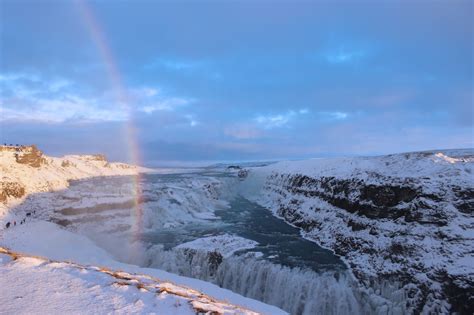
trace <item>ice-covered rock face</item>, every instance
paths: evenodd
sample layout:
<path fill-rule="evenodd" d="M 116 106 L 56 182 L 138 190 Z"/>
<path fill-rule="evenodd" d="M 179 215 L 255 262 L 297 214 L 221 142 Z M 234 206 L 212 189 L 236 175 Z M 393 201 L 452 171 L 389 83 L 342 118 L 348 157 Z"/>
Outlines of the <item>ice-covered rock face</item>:
<path fill-rule="evenodd" d="M 248 180 L 264 178 L 261 194 L 252 197 L 290 223 L 303 229 L 307 236 L 344 257 L 357 279 L 371 287 L 377 287 L 379 282 L 386 280 L 400 283 L 407 298 L 407 312 L 415 313 L 422 312 L 446 313 L 456 311 L 471 314 L 474 310 L 474 263 L 472 256 L 474 249 L 474 219 L 472 215 L 474 204 L 473 176 L 474 172 L 474 150 L 457 150 L 438 152 L 425 152 L 366 158 L 325 159 L 296 162 L 284 162 L 253 171 Z M 383 290 L 377 293 L 383 296 Z"/>

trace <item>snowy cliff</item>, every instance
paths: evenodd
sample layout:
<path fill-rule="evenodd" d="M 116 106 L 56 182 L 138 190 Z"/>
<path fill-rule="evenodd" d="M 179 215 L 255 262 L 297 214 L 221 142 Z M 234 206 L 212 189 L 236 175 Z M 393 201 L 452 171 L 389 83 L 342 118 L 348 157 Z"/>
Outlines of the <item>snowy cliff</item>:
<path fill-rule="evenodd" d="M 374 311 L 383 312 L 395 309 L 410 313 L 451 313 L 472 314 L 474 310 L 474 214 L 474 150 L 459 150 L 420 152 L 374 157 L 323 159 L 278 163 L 266 167 L 253 169 L 246 181 L 247 187 L 262 186 L 261 194 L 251 197 L 291 224 L 301 228 L 304 235 L 342 256 L 371 299 Z"/>
<path fill-rule="evenodd" d="M 141 171 L 145 171 L 145 169 L 135 166 L 122 163 L 109 163 L 103 155 L 69 155 L 59 158 L 46 156 L 34 146 L 13 148 L 2 146 L 0 149 L 0 172 L 1 176 L 0 197 L 0 218 L 6 214 L 7 207 L 21 202 L 28 194 L 52 191 L 67 188 L 70 180 L 82 179 L 92 177 L 103 176 L 134 175 Z"/>

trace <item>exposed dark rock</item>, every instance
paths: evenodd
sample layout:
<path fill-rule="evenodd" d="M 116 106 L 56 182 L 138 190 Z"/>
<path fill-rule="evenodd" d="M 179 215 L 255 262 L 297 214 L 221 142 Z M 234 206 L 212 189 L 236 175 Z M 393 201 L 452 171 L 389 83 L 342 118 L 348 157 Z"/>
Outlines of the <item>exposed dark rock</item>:
<path fill-rule="evenodd" d="M 229 170 L 240 170 L 241 168 L 241 166 L 235 165 L 231 165 L 226 168 Z"/>
<path fill-rule="evenodd" d="M 2 181 L 1 183 L 0 181 L 0 202 L 6 202 L 8 197 L 16 198 L 20 198 L 24 196 L 25 194 L 25 188 L 20 184 L 16 182 L 6 182 Z"/>
<path fill-rule="evenodd" d="M 447 223 L 447 217 L 441 212 L 431 208 L 424 200 L 440 201 L 442 198 L 432 194 L 424 194 L 421 188 L 416 186 L 408 180 L 394 180 L 388 177 L 387 182 L 400 182 L 400 185 L 386 184 L 367 184 L 363 180 L 355 178 L 347 179 L 338 179 L 331 177 L 312 178 L 304 175 L 293 175 L 289 180 L 288 190 L 293 193 L 302 194 L 307 197 L 318 197 L 334 206 L 345 210 L 349 212 L 365 216 L 372 219 L 389 218 L 393 219 L 404 218 L 408 222 L 418 221 L 423 224 L 431 224 L 442 226 Z"/>
<path fill-rule="evenodd" d="M 453 307 L 453 311 L 462 314 L 470 315 L 474 314 L 474 281 L 467 279 L 464 277 L 457 277 L 444 273 L 441 280 L 444 284 L 444 291 Z"/>
<path fill-rule="evenodd" d="M 214 275 L 216 272 L 219 266 L 222 262 L 223 261 L 223 257 L 219 252 L 215 251 L 211 252 L 209 252 L 208 257 L 209 266 L 211 273 L 211 275 Z"/>
<path fill-rule="evenodd" d="M 464 202 L 460 202 L 456 204 L 456 208 L 461 212 L 472 215 L 474 212 L 474 201 L 468 201 Z"/>
<path fill-rule="evenodd" d="M 32 145 L 27 151 L 23 153 L 19 153 L 15 154 L 15 158 L 17 163 L 24 164 L 28 165 L 32 167 L 38 168 L 42 165 L 47 164 L 47 160 L 43 157 L 43 153 L 34 145 Z"/>
<path fill-rule="evenodd" d="M 458 200 L 455 204 L 456 207 L 460 212 L 468 214 L 473 214 L 474 212 L 474 188 L 470 188 L 464 189 L 460 187 L 453 187 L 453 191 Z"/>
<path fill-rule="evenodd" d="M 99 161 L 103 161 L 107 162 L 107 159 L 105 155 L 103 154 L 94 154 L 96 155 L 92 155 L 94 161 L 95 160 Z"/>
<path fill-rule="evenodd" d="M 61 164 L 62 167 L 69 167 L 73 164 L 68 160 L 63 160 Z"/>
<path fill-rule="evenodd" d="M 207 271 L 209 272 L 209 276 L 213 277 L 216 273 L 218 268 L 222 262 L 223 262 L 224 258 L 220 252 L 216 251 L 212 251 L 200 250 L 189 248 L 184 248 L 183 251 L 185 255 L 187 261 L 192 265 L 193 260 L 195 256 L 199 253 L 203 253 L 206 255 L 205 258 L 208 262 L 207 267 Z"/>
<path fill-rule="evenodd" d="M 353 220 L 349 220 L 347 223 L 352 229 L 354 231 L 358 231 L 363 230 L 368 228 L 369 227 L 365 224 L 358 222 L 357 222 Z"/>
<path fill-rule="evenodd" d="M 411 187 L 395 186 L 386 185 L 384 186 L 379 186 L 371 184 L 372 185 L 362 186 L 360 197 L 362 200 L 366 200 L 373 203 L 376 207 L 393 207 L 403 202 L 410 202 L 419 194 L 418 190 Z"/>
<path fill-rule="evenodd" d="M 248 170 L 242 169 L 244 170 L 240 170 L 237 175 L 238 175 L 239 178 L 242 179 L 246 178 L 248 175 Z"/>

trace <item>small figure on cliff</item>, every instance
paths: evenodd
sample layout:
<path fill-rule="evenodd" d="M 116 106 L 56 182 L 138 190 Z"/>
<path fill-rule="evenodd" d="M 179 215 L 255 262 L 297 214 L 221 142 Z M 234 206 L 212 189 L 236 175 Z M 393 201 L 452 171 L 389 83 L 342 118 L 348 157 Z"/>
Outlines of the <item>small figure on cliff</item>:
<path fill-rule="evenodd" d="M 9 228 L 11 223 L 9 222 L 7 222 L 6 227 L 7 228 Z"/>
<path fill-rule="evenodd" d="M 16 221 L 14 221 L 14 226 L 16 226 Z"/>
<path fill-rule="evenodd" d="M 27 218 L 29 216 L 31 216 L 31 212 L 30 212 L 26 213 Z"/>

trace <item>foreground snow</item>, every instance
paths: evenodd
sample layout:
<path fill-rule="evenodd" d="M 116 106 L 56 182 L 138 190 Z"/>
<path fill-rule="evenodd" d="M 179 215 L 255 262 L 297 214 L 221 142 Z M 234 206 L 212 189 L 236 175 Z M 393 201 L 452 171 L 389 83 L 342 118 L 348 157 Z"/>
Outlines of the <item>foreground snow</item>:
<path fill-rule="evenodd" d="M 474 208 L 474 150 L 459 150 L 420 152 L 374 157 L 323 159 L 279 163 L 253 170 L 243 185 L 242 192 L 259 203 L 269 208 L 289 223 L 301 228 L 305 236 L 332 250 L 343 257 L 360 283 L 371 297 L 376 313 L 397 310 L 409 313 L 447 313 L 452 312 L 471 313 L 474 309 L 474 262 L 472 256 L 474 249 L 474 220 L 472 216 Z"/>
<path fill-rule="evenodd" d="M 132 274 L 121 271 L 114 271 L 101 267 L 87 266 L 69 262 L 60 262 L 42 258 L 22 255 L 0 247 L 0 285 L 3 289 L 0 301 L 4 313 L 81 313 L 85 311 L 89 313 L 108 313 L 112 312 L 123 314 L 195 314 L 199 312 L 205 313 L 234 314 L 258 314 L 251 311 L 212 298 L 192 289 L 167 282 L 145 275 Z"/>
<path fill-rule="evenodd" d="M 148 276 L 176 286 L 188 296 L 192 297 L 199 293 L 214 301 L 227 301 L 221 308 L 238 314 L 242 312 L 245 314 L 255 312 L 263 314 L 286 314 L 275 307 L 250 299 L 246 298 L 207 282 L 195 279 L 183 277 L 156 269 L 139 267 L 118 262 L 87 238 L 67 231 L 52 223 L 41 221 L 34 221 L 3 232 L 1 246 L 12 249 L 16 252 L 34 256 L 46 257 L 62 263 L 53 266 L 54 271 L 60 274 L 58 280 L 66 281 L 63 286 L 73 285 L 77 281 L 84 281 L 75 277 L 79 275 L 75 270 L 79 267 L 73 267 L 77 264 L 86 266 L 102 266 L 106 269 L 121 271 L 130 274 L 132 278 L 148 279 Z M 35 265 L 21 269 L 19 265 L 7 267 L 12 277 L 17 276 L 22 285 L 15 289 L 23 294 L 33 291 L 34 294 L 43 294 L 35 291 L 39 287 L 47 291 L 54 290 L 61 292 L 54 283 L 40 280 L 42 276 L 46 277 L 51 271 L 48 266 L 40 271 L 46 273 L 37 277 L 32 274 L 39 271 Z M 93 293 L 101 298 L 100 292 L 111 293 L 105 288 L 106 284 L 116 280 L 109 278 L 104 282 L 104 276 L 93 272 L 87 279 L 89 285 L 84 284 L 84 287 L 96 287 L 97 291 Z M 142 301 L 144 305 L 134 308 L 130 306 L 130 312 L 151 312 L 160 299 L 151 301 L 145 294 Z M 16 312 L 28 309 L 28 299 L 20 299 L 14 305 Z M 8 287 L 8 280 L 4 280 L 5 266 L 0 266 L 2 288 Z M 131 289 L 120 293 L 124 295 L 138 293 Z M 86 307 L 85 312 L 94 313 L 94 308 L 90 311 Z M 69 296 L 65 294 L 61 299 L 66 300 Z M 4 298 L 8 301 L 12 296 L 8 295 Z M 105 312 L 112 312 L 115 308 L 110 308 Z M 125 295 L 121 299 L 130 300 Z M 164 305 L 158 307 L 167 307 L 167 301 Z M 181 300 L 180 304 L 187 304 Z M 45 302 L 37 305 L 49 304 Z M 53 299 L 50 304 L 55 304 Z M 75 271 L 71 276 L 71 270 Z M 90 293 L 84 293 L 86 297 Z M 100 307 L 98 304 L 92 307 Z M 94 270 L 98 268 L 90 267 Z M 31 276 L 27 271 L 31 271 Z"/>

